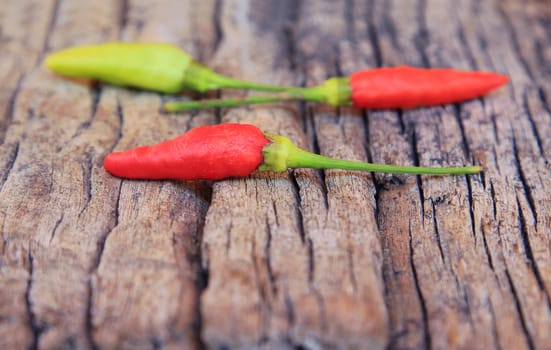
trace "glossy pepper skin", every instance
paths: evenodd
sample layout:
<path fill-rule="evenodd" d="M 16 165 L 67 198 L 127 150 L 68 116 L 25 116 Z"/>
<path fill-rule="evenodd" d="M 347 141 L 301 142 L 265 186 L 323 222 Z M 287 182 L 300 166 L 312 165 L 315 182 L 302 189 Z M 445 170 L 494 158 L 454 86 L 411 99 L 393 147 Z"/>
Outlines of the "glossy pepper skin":
<path fill-rule="evenodd" d="M 54 72 L 67 77 L 97 80 L 120 86 L 129 86 L 166 93 L 176 93 L 182 90 L 184 86 L 184 75 L 193 58 L 188 54 L 171 45 L 156 43 L 142 44 L 113 42 L 103 44 L 72 47 L 49 55 L 45 61 L 45 65 Z"/>
<path fill-rule="evenodd" d="M 268 91 L 283 91 L 286 87 L 261 84 L 232 78 L 217 73 L 193 59 L 189 54 L 174 46 L 162 43 L 140 43 L 112 42 L 93 45 L 85 45 L 73 47 L 52 53 L 45 59 L 45 65 L 54 72 L 62 76 L 96 80 L 120 86 L 127 86 L 169 94 L 173 94 L 185 90 L 200 92 L 224 88 L 231 88 L 254 89 Z"/>
<path fill-rule="evenodd" d="M 223 107 L 296 100 L 301 100 L 324 103 L 335 106 L 352 106 L 363 109 L 404 109 L 461 102 L 481 96 L 507 83 L 508 77 L 498 73 L 474 71 L 467 71 L 445 68 L 419 68 L 407 66 L 399 66 L 362 70 L 354 73 L 348 77 L 334 77 L 317 86 L 305 88 L 287 88 L 283 93 L 267 95 L 258 95 L 242 99 L 210 100 L 189 101 L 168 103 L 164 106 L 165 110 L 172 112 L 180 110 L 213 107 Z"/>
<path fill-rule="evenodd" d="M 482 170 L 479 166 L 439 168 L 377 164 L 329 158 L 300 149 L 287 138 L 279 135 L 264 133 L 255 126 L 243 124 L 222 124 L 195 128 L 180 136 L 156 145 L 139 147 L 127 151 L 110 153 L 104 160 L 104 167 L 110 173 L 121 178 L 157 180 L 161 179 L 194 180 L 202 179 L 209 180 L 220 180 L 225 178 L 246 176 L 257 170 L 281 172 L 291 168 L 342 169 L 395 173 L 453 175 L 476 174 Z"/>
<path fill-rule="evenodd" d="M 115 152 L 108 155 L 104 161 L 104 167 L 110 173 L 118 177 L 133 179 L 149 179 L 153 180 L 162 179 L 196 180 L 200 179 L 217 180 L 232 177 L 239 177 L 246 176 L 255 171 L 262 162 L 262 148 L 270 142 L 259 129 L 251 125 L 241 124 L 222 124 L 224 125 L 206 126 L 195 128 L 180 136 L 153 146 L 144 146 L 121 152 Z"/>
<path fill-rule="evenodd" d="M 405 66 L 390 68 L 382 68 L 371 70 L 362 70 L 351 75 L 349 83 L 351 93 L 350 97 L 355 108 L 382 109 L 409 108 L 439 105 L 459 102 L 472 99 L 481 96 L 498 87 L 507 83 L 509 79 L 505 76 L 497 73 L 463 71 L 445 68 L 436 68 L 428 69 Z"/>

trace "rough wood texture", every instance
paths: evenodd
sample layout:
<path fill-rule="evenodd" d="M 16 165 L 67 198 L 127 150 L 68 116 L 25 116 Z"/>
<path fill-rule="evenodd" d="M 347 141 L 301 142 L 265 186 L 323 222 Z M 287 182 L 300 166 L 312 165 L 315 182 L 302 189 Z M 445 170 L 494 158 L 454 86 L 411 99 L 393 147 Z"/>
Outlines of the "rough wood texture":
<path fill-rule="evenodd" d="M 98 349 L 265 348 L 474 349 L 551 349 L 551 83 L 551 7 L 547 1 L 478 0 L 358 1 L 256 1 L 248 0 L 146 1 L 0 0 L 0 325 L 0 349 Z M 350 73 L 361 68 L 403 64 L 501 71 L 511 76 L 511 84 L 485 98 L 454 105 L 403 111 L 368 111 L 295 103 L 167 115 L 159 113 L 160 103 L 172 97 L 103 85 L 83 85 L 54 76 L 40 65 L 46 53 L 72 45 L 114 40 L 170 42 L 183 48 L 221 73 L 266 83 L 313 85 L 331 76 Z M 483 175 L 466 177 L 397 176 L 343 171 L 300 170 L 217 182 L 123 181 L 107 175 L 100 165 L 108 152 L 164 140 L 196 126 L 230 121 L 252 123 L 266 130 L 287 135 L 299 145 L 329 156 L 388 163 L 435 165 L 483 164 Z M 223 91 L 224 96 L 242 95 L 240 91 Z"/>

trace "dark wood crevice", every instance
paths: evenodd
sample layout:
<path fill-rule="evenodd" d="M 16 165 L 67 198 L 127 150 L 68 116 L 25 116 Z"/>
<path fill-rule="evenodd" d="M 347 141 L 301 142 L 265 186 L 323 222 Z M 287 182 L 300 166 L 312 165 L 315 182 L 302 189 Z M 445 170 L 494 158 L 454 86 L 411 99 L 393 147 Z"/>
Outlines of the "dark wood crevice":
<path fill-rule="evenodd" d="M 87 284 L 88 291 L 86 303 L 85 322 L 86 329 L 85 330 L 86 337 L 90 347 L 95 350 L 101 348 L 94 338 L 94 329 L 95 329 L 93 320 L 94 314 L 94 301 L 96 290 L 94 283 L 98 272 L 109 236 L 119 224 L 120 207 L 121 203 L 120 199 L 123 185 L 123 181 L 120 181 L 117 190 L 117 194 L 111 221 L 110 225 L 106 229 L 106 231 L 101 234 L 97 243 L 97 250 L 95 256 L 94 261 L 89 273 L 88 286 Z"/>
<path fill-rule="evenodd" d="M 215 0 L 215 2 L 212 21 L 214 29 L 214 33 L 213 52 L 217 51 L 220 44 L 224 38 L 224 35 L 221 22 L 223 0 Z M 218 95 L 217 98 L 221 98 Z"/>
<path fill-rule="evenodd" d="M 295 197 L 297 205 L 296 212 L 296 225 L 298 229 L 298 232 L 300 236 L 301 242 L 305 243 L 306 238 L 306 234 L 304 224 L 304 219 L 302 213 L 302 209 L 301 190 L 297 180 L 297 175 L 294 170 L 291 170 L 289 174 L 289 178 L 291 182 L 293 190 L 293 193 Z"/>
<path fill-rule="evenodd" d="M 528 265 L 533 273 L 536 280 L 539 288 L 545 295 L 546 299 L 547 306 L 551 311 L 551 299 L 546 290 L 544 280 L 541 273 L 536 260 L 534 256 L 534 252 L 528 231 L 528 224 L 520 203 L 518 197 L 516 203 L 518 211 L 519 222 L 521 241 L 522 242 Z"/>
<path fill-rule="evenodd" d="M 519 297 L 518 292 L 514 284 L 514 281 L 508 269 L 506 269 L 505 274 L 507 278 L 508 284 L 512 294 L 515 306 L 523 332 L 522 332 L 525 337 L 527 343 L 530 350 L 535 350 L 536 348 L 531 333 L 527 324 L 527 320 L 522 307 L 522 303 Z"/>
<path fill-rule="evenodd" d="M 2 172 L 0 180 L 0 192 L 2 192 L 4 185 L 8 179 L 12 171 L 17 158 L 19 153 L 19 142 L 16 142 L 11 149 L 10 156 L 9 155 L 8 160 L 5 164 L 5 168 L 1 170 L 3 171 Z"/>
<path fill-rule="evenodd" d="M 32 294 L 34 273 L 34 262 L 35 258 L 34 257 L 31 249 L 29 249 L 28 259 L 29 265 L 28 272 L 29 274 L 27 286 L 25 293 L 25 303 L 27 310 L 27 314 L 30 330 L 31 328 L 32 340 L 29 346 L 29 349 L 34 350 L 39 349 L 39 343 L 41 335 L 47 328 L 47 325 L 42 324 L 41 325 L 37 319 L 37 316 L 33 308 Z"/>
<path fill-rule="evenodd" d="M 49 22 L 47 26 L 45 39 L 43 44 L 42 51 L 36 64 L 42 62 L 44 55 L 50 51 L 50 38 L 54 32 L 54 30 L 59 18 L 61 4 L 62 0 L 54 0 L 53 10 Z"/>
<path fill-rule="evenodd" d="M 523 98 L 523 108 L 526 114 L 528 122 L 535 139 L 539 155 L 545 156 L 546 154 L 545 149 L 543 145 L 543 139 L 541 135 L 534 117 L 533 113 L 530 108 L 528 102 L 528 94 L 530 93 L 530 89 L 528 88 L 524 91 Z M 551 115 L 550 111 L 546 111 L 548 115 Z M 541 88 L 540 90 L 540 99 L 541 97 Z"/>
<path fill-rule="evenodd" d="M 6 135 L 8 131 L 9 127 L 13 120 L 14 116 L 17 98 L 20 92 L 24 79 L 24 75 L 21 75 L 18 80 L 14 89 L 8 101 L 5 114 L 3 118 L 0 122 L 0 144 L 4 144 L 6 139 Z"/>
<path fill-rule="evenodd" d="M 521 45 L 520 46 L 518 35 L 514 28 L 512 20 L 503 8 L 503 4 L 499 5 L 496 5 L 499 14 L 506 25 L 502 27 L 504 27 L 506 33 L 510 40 L 509 41 L 512 45 L 516 54 L 517 61 L 520 63 L 529 79 L 536 82 L 539 78 L 534 75 L 530 66 L 530 65 L 526 59 L 522 54 Z"/>
<path fill-rule="evenodd" d="M 415 253 L 413 243 L 413 234 L 410 221 L 408 228 L 409 255 L 409 262 L 412 273 L 414 284 L 415 289 L 418 299 L 420 303 L 422 319 L 424 339 L 424 347 L 428 349 L 432 349 L 432 344 L 427 303 L 423 294 L 417 270 L 415 263 L 414 255 Z"/>
<path fill-rule="evenodd" d="M 518 169 L 518 175 L 531 212 L 534 218 L 534 225 L 538 225 L 538 213 L 535 200 L 532 191 L 529 181 L 523 169 L 522 162 L 517 143 L 517 138 L 513 135 L 512 139 L 512 143 L 514 158 L 516 165 L 516 169 Z"/>

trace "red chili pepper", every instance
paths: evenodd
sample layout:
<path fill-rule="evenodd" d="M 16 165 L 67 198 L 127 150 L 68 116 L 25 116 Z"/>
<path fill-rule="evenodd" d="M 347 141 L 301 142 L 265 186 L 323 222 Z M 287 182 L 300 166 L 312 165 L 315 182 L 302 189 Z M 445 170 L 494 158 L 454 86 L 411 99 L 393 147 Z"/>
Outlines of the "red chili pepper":
<path fill-rule="evenodd" d="M 340 77 L 332 78 L 318 86 L 307 88 L 288 88 L 283 94 L 261 95 L 240 99 L 190 101 L 170 103 L 165 105 L 165 110 L 172 112 L 185 109 L 194 109 L 212 107 L 221 107 L 276 102 L 301 99 L 308 101 L 325 103 L 336 106 L 352 105 L 358 108 L 377 109 L 395 109 L 419 107 L 461 102 L 481 96 L 498 87 L 508 83 L 508 77 L 497 73 L 473 71 L 465 71 L 443 68 L 435 68 L 429 69 L 404 66 L 398 66 L 358 71 L 349 77 Z"/>
<path fill-rule="evenodd" d="M 351 96 L 354 106 L 361 108 L 386 109 L 399 108 L 408 108 L 446 104 L 472 99 L 482 95 L 508 82 L 508 77 L 500 74 L 488 72 L 473 72 L 442 68 L 427 69 L 404 66 L 393 68 L 382 68 L 374 70 L 365 70 L 354 73 L 350 77 Z"/>
<path fill-rule="evenodd" d="M 218 180 L 226 178 L 247 176 L 257 170 L 282 172 L 289 168 L 303 168 L 359 170 L 375 172 L 450 175 L 474 174 L 481 171 L 480 166 L 437 168 L 375 164 L 329 158 L 308 152 L 297 147 L 286 137 L 263 132 L 255 126 L 243 124 L 222 124 L 218 125 L 198 127 L 180 136 L 156 145 L 139 147 L 127 151 L 110 153 L 104 160 L 104 168 L 113 175 L 124 178 L 137 179 Z"/>
<path fill-rule="evenodd" d="M 184 180 L 207 179 L 221 179 L 229 177 L 237 177 L 249 175 L 262 163 L 262 148 L 270 142 L 259 129 L 251 125 L 233 124 L 223 124 L 215 126 L 206 126 L 195 128 L 180 136 L 153 146 L 143 146 L 123 152 L 115 152 L 108 155 L 104 161 L 104 166 L 108 172 L 118 177 L 138 179 L 179 179 Z"/>

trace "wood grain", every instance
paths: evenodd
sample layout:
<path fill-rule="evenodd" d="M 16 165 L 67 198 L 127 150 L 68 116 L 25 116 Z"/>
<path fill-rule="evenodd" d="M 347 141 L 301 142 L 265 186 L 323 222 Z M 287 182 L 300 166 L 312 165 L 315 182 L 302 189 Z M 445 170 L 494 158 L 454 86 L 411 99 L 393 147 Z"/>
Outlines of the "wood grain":
<path fill-rule="evenodd" d="M 377 349 L 551 349 L 551 165 L 551 9 L 546 1 L 454 1 L 422 0 L 406 2 L 370 0 L 316 1 L 167 0 L 75 1 L 0 0 L 0 277 L 0 349 L 362 348 Z M 164 114 L 158 111 L 163 101 L 201 95 L 166 96 L 144 91 L 66 80 L 47 71 L 41 64 L 47 53 L 69 46 L 117 40 L 168 42 L 178 46 L 223 74 L 265 83 L 312 86 L 334 75 L 347 75 L 359 69 L 402 64 L 496 71 L 509 75 L 511 84 L 485 97 L 459 104 L 400 111 L 367 111 L 301 103 L 270 104 L 240 108 Z M 197 126 L 224 122 L 246 122 L 289 137 L 300 146 L 328 156 L 383 163 L 434 166 L 481 164 L 485 172 L 475 176 L 443 177 L 372 174 L 351 171 L 298 169 L 280 174 L 257 173 L 245 178 L 220 181 L 130 181 L 113 178 L 101 168 L 106 153 L 168 139 Z M 207 96 L 241 96 L 255 92 L 224 90 Z"/>

